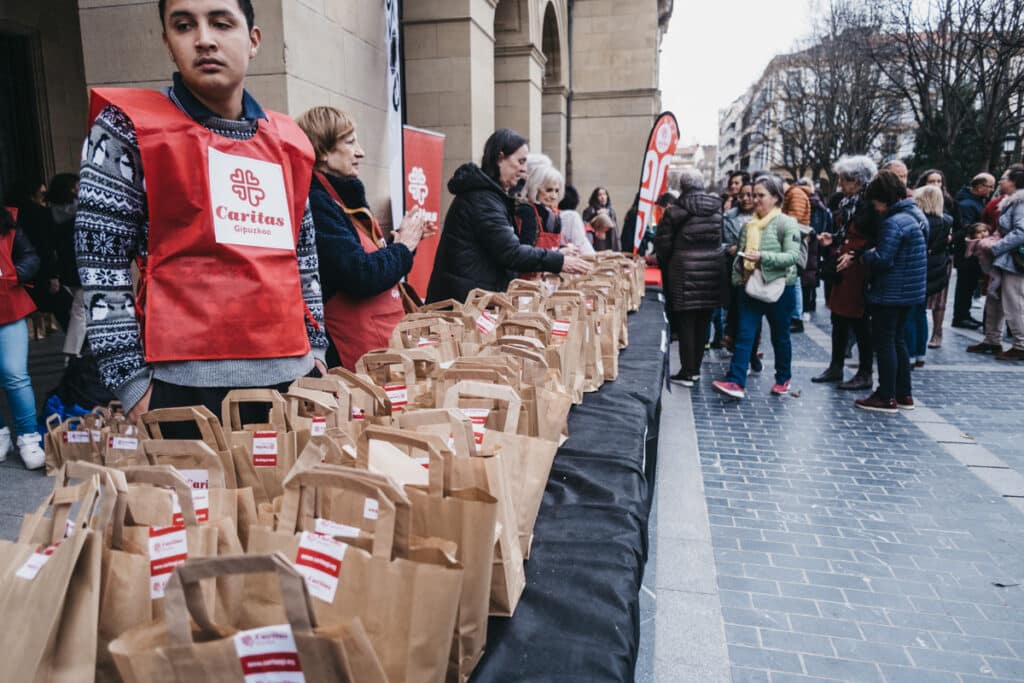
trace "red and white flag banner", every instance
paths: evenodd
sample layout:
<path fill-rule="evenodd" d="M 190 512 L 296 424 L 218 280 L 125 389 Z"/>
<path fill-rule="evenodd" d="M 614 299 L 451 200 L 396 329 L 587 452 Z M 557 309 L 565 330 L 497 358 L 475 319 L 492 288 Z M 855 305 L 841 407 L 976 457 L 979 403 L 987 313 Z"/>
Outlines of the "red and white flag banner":
<path fill-rule="evenodd" d="M 675 152 L 680 137 L 678 124 L 674 115 L 670 112 L 663 112 L 656 121 L 650 133 L 644 157 L 639 188 L 639 200 L 633 250 L 634 254 L 637 253 L 647 229 L 654 224 L 655 205 L 658 197 L 667 190 L 669 164 Z"/>

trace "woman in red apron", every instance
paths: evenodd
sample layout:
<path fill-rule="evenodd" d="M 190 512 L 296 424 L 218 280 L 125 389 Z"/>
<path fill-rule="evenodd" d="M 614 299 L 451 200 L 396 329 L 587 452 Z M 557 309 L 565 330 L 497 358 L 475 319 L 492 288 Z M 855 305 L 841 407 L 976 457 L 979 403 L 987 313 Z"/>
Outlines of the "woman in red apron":
<path fill-rule="evenodd" d="M 562 174 L 552 166 L 549 157 L 541 154 L 530 154 L 527 161 L 528 173 L 524 189 L 516 206 L 515 223 L 521 244 L 549 249 L 559 249 L 561 245 L 561 222 L 558 209 L 558 203 L 561 199 L 564 180 Z"/>
<path fill-rule="evenodd" d="M 6 209 L 0 208 L 0 380 L 7 395 L 8 404 L 14 419 L 20 455 L 27 469 L 38 469 L 44 465 L 44 452 L 41 447 L 37 424 L 34 393 L 28 371 L 28 329 L 25 318 L 37 309 L 23 284 L 33 278 L 39 267 L 39 258 L 26 236 L 15 229 L 14 219 Z M 3 425 L 0 429 L 0 463 L 5 460 L 12 446 L 11 431 Z"/>
<path fill-rule="evenodd" d="M 327 330 L 341 366 L 353 370 L 357 360 L 368 351 L 388 346 L 391 332 L 404 315 L 399 284 L 412 268 L 414 252 L 421 238 L 436 233 L 436 225 L 427 222 L 419 209 L 412 210 L 403 219 L 390 246 L 368 206 L 364 186 L 358 176 L 361 161 L 365 154 L 358 141 L 354 121 L 344 112 L 332 107 L 315 107 L 301 115 L 296 121 L 312 142 L 316 158 L 309 198 L 315 226 Z"/>

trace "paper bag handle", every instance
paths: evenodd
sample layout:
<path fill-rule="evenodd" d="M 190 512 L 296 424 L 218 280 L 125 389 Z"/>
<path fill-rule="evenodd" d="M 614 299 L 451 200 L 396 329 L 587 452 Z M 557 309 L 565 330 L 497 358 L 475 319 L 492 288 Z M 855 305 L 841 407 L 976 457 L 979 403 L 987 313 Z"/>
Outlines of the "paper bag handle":
<path fill-rule="evenodd" d="M 396 365 L 401 365 L 403 369 L 403 376 L 407 386 L 416 382 L 415 366 L 411 358 L 403 352 L 392 349 L 377 349 L 366 352 L 356 363 L 356 373 L 372 377 L 372 372 L 378 368 Z"/>
<path fill-rule="evenodd" d="M 127 508 L 127 496 L 128 490 L 127 481 L 124 473 L 120 470 L 84 461 L 72 461 L 65 464 L 57 473 L 55 484 L 55 488 L 68 485 L 73 480 L 84 481 L 94 476 L 100 476 L 102 481 L 109 481 L 109 487 L 114 493 L 113 499 L 109 512 L 109 520 L 111 524 L 112 534 L 111 542 L 113 547 L 119 549 L 123 547 L 123 522 Z M 93 528 L 105 528 L 106 524 L 93 524 Z"/>
<path fill-rule="evenodd" d="M 46 418 L 45 422 L 48 432 L 52 435 L 62 423 L 60 415 L 55 413 Z"/>
<path fill-rule="evenodd" d="M 228 392 L 222 403 L 222 423 L 229 432 L 239 431 L 243 429 L 240 413 L 240 405 L 251 403 L 269 403 L 271 407 L 267 422 L 282 432 L 287 431 L 286 412 L 285 402 L 280 393 L 273 389 L 241 389 Z"/>
<path fill-rule="evenodd" d="M 392 484 L 390 494 L 381 487 L 368 483 L 353 471 L 339 466 L 317 465 L 308 469 L 293 470 L 283 482 L 284 491 L 276 530 L 291 533 L 298 531 L 300 501 L 303 490 L 324 488 L 350 492 L 378 500 L 378 515 L 374 528 L 372 553 L 376 557 L 391 559 L 394 547 L 397 513 L 396 498 L 408 508 L 409 501 L 396 485 Z"/>
<path fill-rule="evenodd" d="M 96 511 L 93 504 L 99 494 L 99 476 L 93 475 L 77 485 L 55 487 L 32 516 L 27 518 L 18 538 L 19 543 L 29 543 L 45 517 L 46 510 L 50 507 L 54 507 L 53 524 L 50 543 L 56 543 L 65 537 L 66 523 L 73 503 L 80 503 L 74 523 L 75 529 L 82 529 L 90 520 Z"/>
<path fill-rule="evenodd" d="M 464 452 L 471 456 L 476 456 L 476 446 L 473 434 L 471 420 L 457 410 L 453 409 L 438 408 L 413 411 L 399 416 L 396 423 L 398 428 L 415 432 L 420 427 L 435 425 L 444 425 L 448 426 L 456 443 L 455 454 Z"/>
<path fill-rule="evenodd" d="M 404 431 L 398 429 L 373 425 L 369 425 L 360 435 L 357 441 L 357 468 L 369 470 L 369 442 L 375 440 L 419 449 L 427 452 L 429 461 L 428 474 L 428 491 L 432 497 L 441 497 L 449 487 L 450 477 L 442 452 L 443 443 L 438 436 Z"/>
<path fill-rule="evenodd" d="M 205 442 L 184 440 L 150 440 L 142 442 L 144 456 L 150 465 L 166 465 L 181 469 L 191 469 L 187 467 L 178 467 L 173 460 L 190 457 L 200 461 L 196 469 L 207 469 L 210 473 L 210 488 L 226 488 L 226 476 L 223 464 L 217 454 Z M 169 458 L 171 462 L 162 461 Z"/>
<path fill-rule="evenodd" d="M 216 420 L 215 416 L 202 406 L 164 408 L 148 411 L 141 416 L 140 425 L 143 431 L 150 439 L 163 440 L 161 425 L 167 423 L 185 422 L 194 424 L 199 432 L 202 440 L 216 450 L 226 450 L 226 445 L 220 423 L 211 421 Z"/>
<path fill-rule="evenodd" d="M 210 616 L 200 585 L 201 580 L 231 575 L 262 573 L 275 573 L 278 577 L 283 606 L 289 623 L 294 633 L 311 634 L 317 623 L 312 605 L 303 578 L 292 566 L 281 552 L 265 555 L 242 555 L 191 559 L 176 567 L 165 589 L 164 611 L 169 639 L 174 645 L 187 645 L 193 642 L 190 618 L 206 633 L 222 634 L 224 630 L 216 625 Z"/>
<path fill-rule="evenodd" d="M 386 393 L 382 388 L 373 383 L 371 379 L 367 377 L 359 375 L 341 367 L 335 367 L 328 371 L 329 375 L 334 375 L 340 377 L 348 386 L 354 386 L 368 394 L 374 402 L 380 409 L 384 416 L 390 416 L 392 412 L 391 402 Z M 351 421 L 351 415 L 346 416 L 347 421 Z"/>
<path fill-rule="evenodd" d="M 517 433 L 519 419 L 521 407 L 521 398 L 515 390 L 508 386 L 489 384 L 473 381 L 461 381 L 449 388 L 446 393 L 444 403 L 445 408 L 458 408 L 459 399 L 463 397 L 471 398 L 476 397 L 502 401 L 506 402 L 508 406 L 505 425 L 502 431 L 509 434 Z"/>
<path fill-rule="evenodd" d="M 199 525 L 194 508 L 191 487 L 187 480 L 173 467 L 165 465 L 157 465 L 155 466 L 130 466 L 122 468 L 128 483 L 148 483 L 156 486 L 173 488 L 178 497 L 184 523 L 186 527 L 195 527 Z"/>

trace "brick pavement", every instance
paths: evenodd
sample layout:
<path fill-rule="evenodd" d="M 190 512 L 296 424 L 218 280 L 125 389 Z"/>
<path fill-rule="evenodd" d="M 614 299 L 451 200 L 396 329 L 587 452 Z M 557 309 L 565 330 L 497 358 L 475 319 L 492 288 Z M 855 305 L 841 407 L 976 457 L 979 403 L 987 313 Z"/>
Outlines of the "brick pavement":
<path fill-rule="evenodd" d="M 800 396 L 771 397 L 771 345 L 766 343 L 766 373 L 749 378 L 746 401 L 737 403 L 711 392 L 710 381 L 723 375 L 729 358 L 714 353 L 692 401 L 733 682 L 845 680 L 899 682 L 1024 680 L 1024 516 L 1023 512 L 970 471 L 935 440 L 934 429 L 966 432 L 955 439 L 981 444 L 1011 467 L 1003 473 L 1024 472 L 1024 413 L 1018 403 L 1024 392 L 1024 369 L 964 353 L 968 338 L 947 330 L 944 350 L 929 353 L 929 364 L 914 374 L 915 395 L 935 412 L 934 424 L 919 426 L 906 415 L 890 416 L 856 410 L 852 394 L 808 381 L 827 364 L 828 353 L 808 335 L 794 335 L 794 386 Z"/>

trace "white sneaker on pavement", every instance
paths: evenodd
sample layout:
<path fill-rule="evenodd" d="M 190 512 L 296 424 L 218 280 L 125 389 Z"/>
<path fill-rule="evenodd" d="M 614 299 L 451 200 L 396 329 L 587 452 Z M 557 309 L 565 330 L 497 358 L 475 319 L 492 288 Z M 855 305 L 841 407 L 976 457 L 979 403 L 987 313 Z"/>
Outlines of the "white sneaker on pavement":
<path fill-rule="evenodd" d="M 45 463 L 45 453 L 42 447 L 41 440 L 41 436 L 37 433 L 20 435 L 17 439 L 17 444 L 21 458 L 27 469 L 32 470 L 38 469 L 43 467 Z"/>
<path fill-rule="evenodd" d="M 0 430 L 0 463 L 5 462 L 12 447 L 11 434 L 9 428 L 5 427 Z"/>

